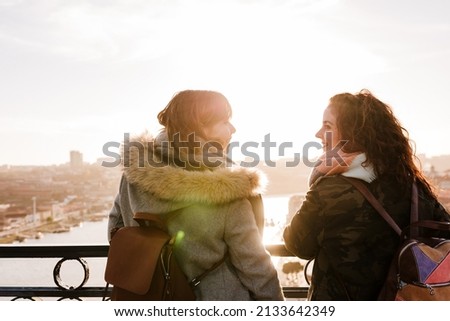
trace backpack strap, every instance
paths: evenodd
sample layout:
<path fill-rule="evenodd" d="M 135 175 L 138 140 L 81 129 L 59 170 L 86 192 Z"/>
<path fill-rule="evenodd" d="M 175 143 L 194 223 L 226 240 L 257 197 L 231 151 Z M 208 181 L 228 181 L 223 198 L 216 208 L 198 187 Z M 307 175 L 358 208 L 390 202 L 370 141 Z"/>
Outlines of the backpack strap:
<path fill-rule="evenodd" d="M 417 184 L 414 180 L 412 187 L 410 225 L 405 229 L 410 231 L 410 237 L 413 238 L 418 236 L 418 228 L 425 228 L 448 232 L 450 229 L 450 222 L 427 220 L 423 220 L 419 221 L 418 212 L 418 189 Z M 405 232 L 401 230 L 392 218 L 386 211 L 379 202 L 373 195 L 362 181 L 354 178 L 347 177 L 341 176 L 350 183 L 361 192 L 380 214 L 399 235 L 404 236 Z M 397 228 L 393 227 L 394 223 Z"/>
<path fill-rule="evenodd" d="M 160 215 L 148 213 L 138 212 L 133 215 L 134 220 L 138 222 L 139 226 L 143 227 L 150 226 L 157 228 L 166 232 L 167 232 L 167 227 L 165 223 L 161 218 Z"/>
<path fill-rule="evenodd" d="M 418 193 L 417 184 L 414 180 L 412 187 L 411 205 L 410 222 L 409 230 L 410 236 L 411 237 L 415 238 L 419 236 L 419 230 L 418 226 L 414 225 L 419 221 L 418 208 Z"/>
<path fill-rule="evenodd" d="M 419 221 L 418 208 L 418 189 L 416 181 L 414 181 L 412 187 L 411 206 L 411 218 L 410 223 L 412 224 Z"/>
<path fill-rule="evenodd" d="M 166 224 L 162 218 L 158 214 L 144 213 L 138 212 L 133 215 L 134 220 L 138 222 L 141 227 L 151 226 L 162 230 L 168 232 Z M 228 251 L 222 259 L 215 263 L 208 269 L 199 275 L 193 278 L 189 283 L 191 287 L 195 287 L 199 285 L 202 279 L 209 273 L 221 265 L 228 257 Z"/>
<path fill-rule="evenodd" d="M 193 288 L 194 288 L 199 285 L 201 281 L 206 275 L 220 266 L 228 257 L 228 251 L 221 260 L 215 263 L 208 269 L 201 274 L 193 278 L 189 283 Z"/>
<path fill-rule="evenodd" d="M 357 179 L 343 176 L 340 176 L 350 183 L 357 189 L 361 192 L 361 193 L 377 211 L 386 221 L 394 230 L 400 236 L 402 232 L 401 228 L 397 224 L 387 212 L 381 204 L 374 196 L 367 187 L 362 181 Z"/>

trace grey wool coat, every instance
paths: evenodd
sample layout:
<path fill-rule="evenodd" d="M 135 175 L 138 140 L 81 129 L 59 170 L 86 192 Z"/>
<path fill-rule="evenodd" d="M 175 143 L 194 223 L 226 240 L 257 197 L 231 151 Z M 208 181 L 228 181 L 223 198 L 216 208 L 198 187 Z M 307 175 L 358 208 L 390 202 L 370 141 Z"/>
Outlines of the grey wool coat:
<path fill-rule="evenodd" d="M 181 165 L 177 160 L 188 159 L 188 155 L 178 155 L 175 160 L 172 150 L 163 147 L 159 140 L 150 137 L 142 136 L 134 139 L 134 145 L 143 148 L 132 148 L 123 160 L 124 170 L 119 191 L 109 215 L 109 232 L 117 227 L 138 225 L 133 216 L 136 212 L 143 213 L 159 214 L 167 223 L 170 234 L 178 236 L 175 253 L 181 267 L 189 279 L 196 277 L 220 260 L 228 253 L 228 259 L 216 269 L 208 274 L 196 288 L 197 300 L 284 300 L 278 277 L 270 256 L 262 244 L 262 231 L 257 224 L 262 218 L 255 215 L 250 199 L 258 196 L 262 187 L 261 175 L 255 170 L 231 167 L 224 161 L 220 167 L 207 167 L 202 160 L 199 169 Z"/>

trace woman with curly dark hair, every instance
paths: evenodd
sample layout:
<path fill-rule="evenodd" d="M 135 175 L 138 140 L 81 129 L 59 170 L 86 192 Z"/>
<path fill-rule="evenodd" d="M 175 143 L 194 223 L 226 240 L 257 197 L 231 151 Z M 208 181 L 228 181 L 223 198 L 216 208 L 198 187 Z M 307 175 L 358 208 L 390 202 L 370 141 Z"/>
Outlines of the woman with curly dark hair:
<path fill-rule="evenodd" d="M 322 140 L 324 152 L 314 167 L 310 177 L 310 189 L 303 204 L 284 231 L 284 240 L 287 248 L 298 257 L 305 259 L 315 259 L 311 284 L 308 296 L 310 300 L 376 300 L 385 279 L 393 256 L 399 244 L 399 237 L 363 196 L 345 177 L 357 178 L 364 182 L 369 189 L 401 228 L 405 228 L 409 224 L 412 184 L 415 179 L 419 189 L 419 209 L 420 219 L 450 221 L 450 216 L 438 201 L 432 187 L 418 167 L 407 131 L 403 128 L 390 107 L 378 99 L 366 89 L 356 94 L 344 93 L 333 96 L 324 112 L 322 126 L 315 136 Z"/>

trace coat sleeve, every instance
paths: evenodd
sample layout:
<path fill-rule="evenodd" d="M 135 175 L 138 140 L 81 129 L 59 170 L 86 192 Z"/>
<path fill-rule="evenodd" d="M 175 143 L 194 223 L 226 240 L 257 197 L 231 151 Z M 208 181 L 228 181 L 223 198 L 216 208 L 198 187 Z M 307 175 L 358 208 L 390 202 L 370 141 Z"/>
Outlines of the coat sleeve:
<path fill-rule="evenodd" d="M 319 241 L 321 231 L 323 231 L 323 224 L 321 224 L 321 220 L 323 209 L 318 193 L 313 187 L 307 194 L 305 199 L 301 206 L 301 207 L 293 217 L 290 223 L 284 228 L 283 237 L 286 248 L 295 255 L 303 259 L 312 259 L 317 255 L 319 248 Z"/>
<path fill-rule="evenodd" d="M 282 291 L 277 272 L 272 262 L 270 254 L 266 250 L 262 242 L 260 233 L 257 226 L 251 204 L 248 200 L 242 200 L 231 203 L 225 227 L 224 237 L 227 244 L 231 262 L 235 268 L 239 278 L 244 286 L 249 290 L 253 299 L 258 300 L 285 300 Z"/>
<path fill-rule="evenodd" d="M 419 220 L 431 220 L 443 222 L 450 222 L 450 216 L 446 208 L 442 204 L 439 200 L 433 197 L 427 196 L 421 191 L 419 194 Z M 436 231 L 425 229 L 420 232 L 424 235 L 445 238 L 450 238 L 450 231 Z"/>
<path fill-rule="evenodd" d="M 108 223 L 107 236 L 108 241 L 111 241 L 112 234 L 119 228 L 124 226 L 124 224 L 122 214 L 121 203 L 120 199 L 121 197 L 120 190 L 119 192 L 116 196 L 112 207 L 109 213 L 108 219 Z M 124 178 L 123 176 L 120 183 L 120 188 L 124 183 Z"/>
<path fill-rule="evenodd" d="M 111 241 L 112 234 L 119 228 L 124 226 L 122 216 L 119 198 L 120 200 L 120 196 L 121 195 L 117 194 L 113 206 L 110 211 L 109 213 L 108 224 L 108 233 L 107 238 L 108 236 L 108 241 Z"/>

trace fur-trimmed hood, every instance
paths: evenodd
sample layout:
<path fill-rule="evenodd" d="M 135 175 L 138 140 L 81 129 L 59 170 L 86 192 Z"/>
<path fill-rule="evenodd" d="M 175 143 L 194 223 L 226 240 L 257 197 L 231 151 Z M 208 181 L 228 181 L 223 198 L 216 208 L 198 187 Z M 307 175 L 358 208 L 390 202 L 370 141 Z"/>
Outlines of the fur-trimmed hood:
<path fill-rule="evenodd" d="M 191 166 L 183 167 L 176 163 L 180 155 L 175 156 L 174 151 L 163 144 L 161 137 L 154 138 L 146 134 L 131 139 L 128 146 L 124 146 L 122 153 L 122 162 L 124 175 L 129 183 L 134 185 L 143 192 L 162 200 L 186 203 L 221 204 L 244 198 L 248 198 L 262 193 L 265 186 L 265 177 L 259 170 L 234 166 L 224 157 L 215 157 L 207 162 L 200 160 L 200 166 L 195 170 Z"/>

